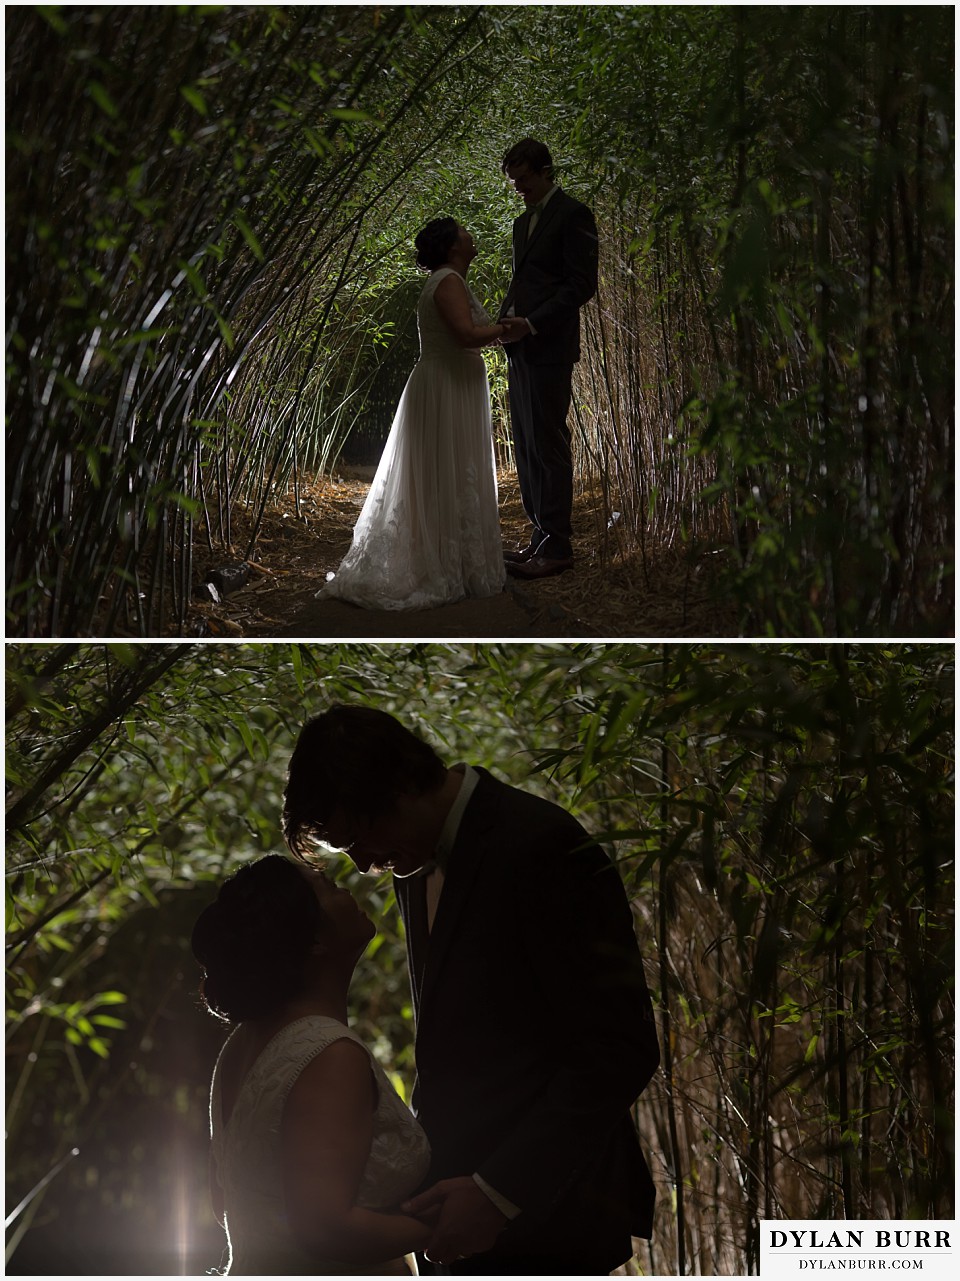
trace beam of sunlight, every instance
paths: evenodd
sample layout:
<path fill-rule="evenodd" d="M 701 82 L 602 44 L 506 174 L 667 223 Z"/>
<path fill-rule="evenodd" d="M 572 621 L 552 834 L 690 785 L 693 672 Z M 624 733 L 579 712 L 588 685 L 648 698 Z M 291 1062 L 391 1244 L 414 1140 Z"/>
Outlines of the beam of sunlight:
<path fill-rule="evenodd" d="M 188 1192 L 187 1160 L 181 1159 L 177 1163 L 179 1172 L 176 1182 L 174 1213 L 174 1242 L 178 1266 L 178 1275 L 183 1276 L 188 1275 L 191 1238 L 190 1228 L 191 1218 L 190 1200 Z"/>

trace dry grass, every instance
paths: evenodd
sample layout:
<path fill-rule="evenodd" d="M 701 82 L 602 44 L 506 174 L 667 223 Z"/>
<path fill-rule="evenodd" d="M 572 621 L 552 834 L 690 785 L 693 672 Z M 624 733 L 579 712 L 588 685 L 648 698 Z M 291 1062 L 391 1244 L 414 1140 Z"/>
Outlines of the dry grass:
<path fill-rule="evenodd" d="M 526 620 L 522 634 L 504 627 L 504 635 L 628 638 L 736 636 L 734 610 L 718 603 L 711 589 L 712 561 L 661 548 L 648 549 L 645 562 L 639 552 L 622 550 L 603 528 L 600 493 L 586 488 L 577 496 L 574 515 L 575 571 L 532 583 L 511 581 L 501 605 L 516 615 L 518 603 Z M 328 570 L 335 570 L 349 546 L 353 527 L 370 484 L 366 477 L 347 473 L 333 478 L 321 477 L 301 487 L 298 511 L 293 492 L 281 493 L 266 513 L 250 564 L 251 576 L 245 588 L 225 596 L 219 604 L 194 602 L 185 629 L 193 635 L 264 637 L 293 634 Z M 348 632 L 373 636 L 431 634 L 434 630 L 419 613 L 380 615 L 372 611 L 352 611 Z M 500 509 L 505 547 L 525 542 L 528 526 L 520 501 L 515 474 L 506 470 L 500 474 Z M 243 511 L 234 517 L 232 547 L 196 552 L 196 579 L 201 584 L 207 572 L 242 558 L 251 522 Z M 496 602 L 479 602 L 488 629 Z M 316 618 L 307 630 L 316 635 Z"/>

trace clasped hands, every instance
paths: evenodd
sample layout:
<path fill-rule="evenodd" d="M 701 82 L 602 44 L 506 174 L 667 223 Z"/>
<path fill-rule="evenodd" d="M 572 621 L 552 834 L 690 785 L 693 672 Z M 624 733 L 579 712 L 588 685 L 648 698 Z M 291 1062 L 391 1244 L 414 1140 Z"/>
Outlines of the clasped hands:
<path fill-rule="evenodd" d="M 525 318 L 514 316 L 500 318 L 498 323 L 504 326 L 504 332 L 499 340 L 501 344 L 515 342 L 529 335 L 531 331 L 529 323 Z"/>
<path fill-rule="evenodd" d="M 433 1236 L 423 1251 L 430 1262 L 446 1265 L 490 1249 L 508 1221 L 470 1176 L 462 1176 L 441 1181 L 402 1205 L 403 1212 L 425 1221 L 433 1228 Z"/>

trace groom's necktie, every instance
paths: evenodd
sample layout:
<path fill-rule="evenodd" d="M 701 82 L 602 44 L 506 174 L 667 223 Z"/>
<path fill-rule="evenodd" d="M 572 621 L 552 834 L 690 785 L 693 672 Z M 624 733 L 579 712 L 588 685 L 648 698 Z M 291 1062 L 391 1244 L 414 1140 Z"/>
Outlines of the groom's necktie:
<path fill-rule="evenodd" d="M 530 212 L 528 219 L 526 238 L 528 241 L 532 235 L 543 208 L 543 202 L 540 202 L 534 206 Z"/>

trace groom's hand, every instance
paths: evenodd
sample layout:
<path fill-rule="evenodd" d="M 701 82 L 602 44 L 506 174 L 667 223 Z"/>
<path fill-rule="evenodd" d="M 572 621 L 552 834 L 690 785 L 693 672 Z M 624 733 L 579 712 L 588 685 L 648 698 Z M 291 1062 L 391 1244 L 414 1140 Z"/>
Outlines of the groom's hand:
<path fill-rule="evenodd" d="M 504 317 L 498 322 L 505 326 L 505 331 L 501 338 L 501 343 L 508 343 L 517 341 L 529 335 L 531 331 L 528 321 L 523 317 Z"/>
<path fill-rule="evenodd" d="M 444 1265 L 489 1250 L 509 1221 L 470 1177 L 464 1176 L 441 1181 L 403 1205 L 404 1213 L 429 1220 L 439 1211 L 432 1238 L 424 1250 L 427 1260 Z"/>

